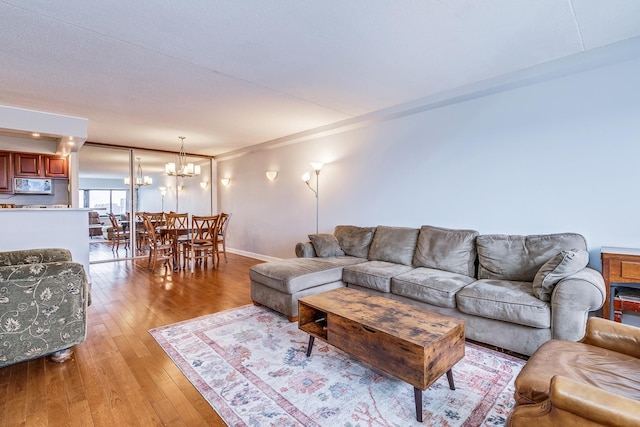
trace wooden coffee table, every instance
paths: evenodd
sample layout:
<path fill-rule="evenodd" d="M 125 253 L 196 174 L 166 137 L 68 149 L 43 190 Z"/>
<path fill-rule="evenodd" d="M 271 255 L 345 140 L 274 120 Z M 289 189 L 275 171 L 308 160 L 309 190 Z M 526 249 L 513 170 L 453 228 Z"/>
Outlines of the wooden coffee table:
<path fill-rule="evenodd" d="M 315 338 L 319 338 L 347 353 L 408 383 L 413 386 L 417 420 L 422 423 L 422 392 L 446 372 L 451 391 L 455 389 L 451 368 L 465 355 L 464 321 L 460 320 L 405 303 L 348 288 L 342 288 L 299 299 L 299 328 L 310 335 L 306 356 L 310 357 Z"/>

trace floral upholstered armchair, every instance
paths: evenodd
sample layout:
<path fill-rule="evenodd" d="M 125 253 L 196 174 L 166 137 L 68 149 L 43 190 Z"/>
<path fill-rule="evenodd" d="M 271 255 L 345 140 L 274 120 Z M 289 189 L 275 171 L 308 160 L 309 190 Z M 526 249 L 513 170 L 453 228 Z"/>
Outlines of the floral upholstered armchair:
<path fill-rule="evenodd" d="M 72 261 L 71 253 L 67 250 L 53 248 L 0 252 L 0 367 L 49 354 L 52 354 L 52 360 L 58 362 L 66 361 L 71 355 L 71 347 L 82 342 L 86 339 L 87 308 L 89 301 L 88 283 L 83 265 Z"/>

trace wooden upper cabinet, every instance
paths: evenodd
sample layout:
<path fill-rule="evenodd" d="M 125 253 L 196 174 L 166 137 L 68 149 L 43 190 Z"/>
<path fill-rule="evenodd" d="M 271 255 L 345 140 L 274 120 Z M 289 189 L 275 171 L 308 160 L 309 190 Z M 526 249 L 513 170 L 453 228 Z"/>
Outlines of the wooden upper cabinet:
<path fill-rule="evenodd" d="M 7 152 L 2 152 L 4 153 L 0 153 L 0 193 L 12 193 L 12 177 L 13 177 L 11 169 L 11 154 Z"/>
<path fill-rule="evenodd" d="M 58 178 L 68 178 L 68 165 L 66 157 L 46 156 L 44 158 L 44 165 L 45 177 Z"/>
<path fill-rule="evenodd" d="M 68 163 L 66 158 L 61 156 L 36 154 L 32 153 L 13 153 L 14 176 L 28 178 L 68 178 Z"/>
<path fill-rule="evenodd" d="M 42 155 L 29 153 L 14 153 L 14 177 L 43 177 L 42 159 Z"/>

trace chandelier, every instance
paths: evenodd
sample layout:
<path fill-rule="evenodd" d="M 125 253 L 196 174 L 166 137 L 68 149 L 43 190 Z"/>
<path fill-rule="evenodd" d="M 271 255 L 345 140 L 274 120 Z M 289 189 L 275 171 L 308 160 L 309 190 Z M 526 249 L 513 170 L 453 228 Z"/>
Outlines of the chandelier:
<path fill-rule="evenodd" d="M 141 158 L 136 156 L 137 164 L 137 170 L 135 179 L 134 183 L 137 187 L 144 186 L 148 186 L 152 184 L 152 178 L 148 176 L 143 176 L 142 172 L 141 163 Z M 129 177 L 125 177 L 124 180 L 125 185 L 130 185 L 130 181 Z"/>
<path fill-rule="evenodd" d="M 173 162 L 166 163 L 165 168 L 165 173 L 170 176 L 189 177 L 196 176 L 201 174 L 201 167 L 192 163 L 188 163 L 185 151 L 184 150 L 184 139 L 187 137 L 181 136 L 177 137 L 181 140 L 181 144 L 180 151 L 177 157 L 177 164 Z"/>

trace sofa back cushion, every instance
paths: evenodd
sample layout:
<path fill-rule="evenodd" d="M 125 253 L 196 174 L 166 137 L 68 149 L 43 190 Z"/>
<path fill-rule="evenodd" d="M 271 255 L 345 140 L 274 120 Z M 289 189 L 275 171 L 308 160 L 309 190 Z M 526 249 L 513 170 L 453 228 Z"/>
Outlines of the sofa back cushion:
<path fill-rule="evenodd" d="M 383 261 L 406 265 L 412 265 L 416 245 L 420 229 L 403 227 L 399 227 L 377 226 L 369 252 L 368 260 L 373 261 Z"/>
<path fill-rule="evenodd" d="M 340 246 L 346 255 L 363 258 L 367 258 L 369 250 L 375 231 L 375 227 L 360 227 L 348 225 L 340 225 L 335 227 L 334 234 L 339 243 Z"/>
<path fill-rule="evenodd" d="M 432 268 L 473 277 L 475 277 L 475 263 L 477 256 L 475 239 L 480 234 L 474 230 L 458 230 L 429 226 L 421 226 L 413 261 L 413 266 L 420 267 Z"/>
<path fill-rule="evenodd" d="M 563 250 L 580 249 L 587 249 L 586 241 L 582 235 L 574 233 L 560 233 L 556 234 L 522 236 L 518 235 L 480 235 L 476 239 L 479 263 L 478 274 L 478 279 L 494 279 L 524 281 L 532 282 L 540 267 Z"/>

